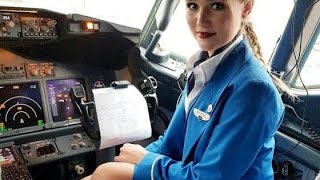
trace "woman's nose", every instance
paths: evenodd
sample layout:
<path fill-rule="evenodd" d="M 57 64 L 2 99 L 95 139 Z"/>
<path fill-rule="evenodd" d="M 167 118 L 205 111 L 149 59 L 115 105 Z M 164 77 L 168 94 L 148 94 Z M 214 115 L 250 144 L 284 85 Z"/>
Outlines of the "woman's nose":
<path fill-rule="evenodd" d="M 208 12 L 204 9 L 202 9 L 198 11 L 197 21 L 197 25 L 201 27 L 204 27 L 209 26 L 210 22 L 210 20 L 208 16 L 209 16 Z"/>

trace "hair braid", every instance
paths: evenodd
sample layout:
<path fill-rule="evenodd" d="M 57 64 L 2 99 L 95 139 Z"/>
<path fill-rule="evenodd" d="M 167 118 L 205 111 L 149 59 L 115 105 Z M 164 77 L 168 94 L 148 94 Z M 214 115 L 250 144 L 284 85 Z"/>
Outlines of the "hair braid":
<path fill-rule="evenodd" d="M 286 84 L 285 84 L 277 77 L 270 72 L 270 68 L 266 61 L 264 60 L 261 46 L 256 35 L 256 34 L 253 29 L 253 25 L 250 21 L 246 20 L 243 23 L 243 32 L 246 36 L 252 49 L 253 53 L 255 56 L 271 76 L 274 83 L 280 92 L 281 93 L 286 93 L 291 99 L 295 99 L 296 96 L 294 94 L 288 87 Z"/>

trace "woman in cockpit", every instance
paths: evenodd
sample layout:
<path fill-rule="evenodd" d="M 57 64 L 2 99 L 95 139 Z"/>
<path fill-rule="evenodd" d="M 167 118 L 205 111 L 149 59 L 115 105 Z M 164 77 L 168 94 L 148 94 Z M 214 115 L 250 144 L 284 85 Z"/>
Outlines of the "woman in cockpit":
<path fill-rule="evenodd" d="M 213 179 L 273 179 L 272 161 L 275 145 L 274 136 L 283 118 L 284 109 L 279 92 L 290 94 L 285 85 L 278 79 L 271 74 L 267 65 L 263 60 L 261 49 L 249 20 L 249 16 L 254 4 L 254 0 L 186 0 L 187 11 L 186 15 L 189 27 L 201 50 L 189 59 L 186 67 L 188 78 L 188 82 L 168 128 L 163 136 L 145 148 L 134 144 L 125 144 L 120 150 L 120 154 L 114 158 L 115 162 L 106 163 L 98 167 L 90 178 L 95 179 Z"/>

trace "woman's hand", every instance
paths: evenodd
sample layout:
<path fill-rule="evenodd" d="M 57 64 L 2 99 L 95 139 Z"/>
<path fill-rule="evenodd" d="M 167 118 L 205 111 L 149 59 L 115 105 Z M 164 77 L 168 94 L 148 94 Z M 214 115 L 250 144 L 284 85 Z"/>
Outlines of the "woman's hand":
<path fill-rule="evenodd" d="M 115 156 L 114 160 L 118 162 L 123 162 L 135 164 L 139 164 L 140 162 L 143 158 L 148 152 L 146 149 L 141 146 L 136 144 L 132 144 L 126 143 L 120 148 L 120 152 L 119 156 Z"/>

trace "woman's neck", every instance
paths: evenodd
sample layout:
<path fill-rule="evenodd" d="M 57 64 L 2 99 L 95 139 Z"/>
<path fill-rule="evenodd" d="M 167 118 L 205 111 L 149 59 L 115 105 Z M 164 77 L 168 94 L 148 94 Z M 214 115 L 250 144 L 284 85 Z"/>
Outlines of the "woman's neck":
<path fill-rule="evenodd" d="M 209 57 L 215 56 L 216 55 L 220 53 L 226 49 L 228 47 L 240 36 L 241 32 L 240 30 L 239 30 L 235 37 L 229 42 L 225 45 L 217 49 L 213 52 L 213 53 L 212 55 L 209 51 L 208 54 L 209 52 Z"/>

